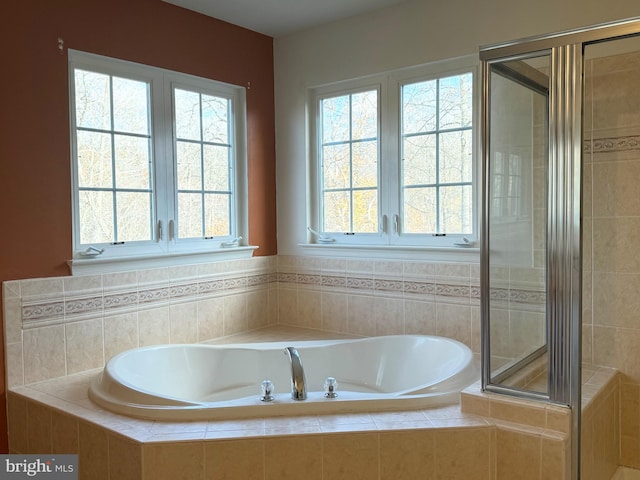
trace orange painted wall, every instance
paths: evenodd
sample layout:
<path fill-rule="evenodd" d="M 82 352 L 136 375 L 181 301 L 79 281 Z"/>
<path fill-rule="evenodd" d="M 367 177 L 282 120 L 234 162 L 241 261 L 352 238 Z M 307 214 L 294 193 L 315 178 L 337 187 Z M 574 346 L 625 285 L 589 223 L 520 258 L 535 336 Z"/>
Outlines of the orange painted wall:
<path fill-rule="evenodd" d="M 247 91 L 249 203 L 249 243 L 258 246 L 257 255 L 276 255 L 274 88 L 272 38 L 201 15 L 158 0 L 10 0 L 0 6 L 0 206 L 0 281 L 28 278 L 69 275 L 66 262 L 71 256 L 71 204 L 67 64 L 66 48 L 70 48 L 151 65 L 245 86 L 250 82 L 252 88 Z M 4 379 L 4 352 L 0 356 L 0 408 L 4 409 L 6 398 Z M 0 452 L 7 452 L 6 415 L 0 415 Z M 61 54 L 58 49 L 58 37 L 64 40 L 65 51 Z"/>

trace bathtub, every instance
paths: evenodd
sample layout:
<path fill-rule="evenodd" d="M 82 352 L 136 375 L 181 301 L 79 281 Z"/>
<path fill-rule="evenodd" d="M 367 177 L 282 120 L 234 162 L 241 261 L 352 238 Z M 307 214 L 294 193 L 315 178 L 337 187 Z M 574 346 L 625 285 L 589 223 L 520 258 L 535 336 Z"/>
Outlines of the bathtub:
<path fill-rule="evenodd" d="M 225 345 L 190 344 L 164 345 L 133 349 L 114 356 L 91 384 L 88 397 L 100 406 L 113 412 L 140 418 L 171 421 L 259 417 L 413 409 L 458 402 L 460 391 L 478 379 L 478 370 L 469 348 L 460 342 L 437 336 L 403 335 L 342 340 L 278 342 Z M 293 400 L 291 393 L 291 367 L 284 349 L 289 346 L 297 348 L 304 367 L 308 395 L 306 400 Z M 334 377 L 338 382 L 336 398 L 325 398 L 323 386 L 327 377 Z M 266 402 L 261 399 L 261 387 L 264 380 L 272 381 L 274 388 L 273 401 Z"/>

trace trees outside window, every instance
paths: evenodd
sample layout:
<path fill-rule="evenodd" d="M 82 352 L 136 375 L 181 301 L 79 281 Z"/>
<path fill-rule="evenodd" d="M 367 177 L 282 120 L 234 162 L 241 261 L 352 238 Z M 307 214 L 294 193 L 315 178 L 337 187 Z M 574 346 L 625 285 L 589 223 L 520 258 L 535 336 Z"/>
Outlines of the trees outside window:
<path fill-rule="evenodd" d="M 316 181 L 312 181 L 312 227 L 340 243 L 428 245 L 448 245 L 476 235 L 476 198 L 474 152 L 474 84 L 475 66 L 440 71 L 439 66 L 400 72 L 313 89 L 310 94 L 312 105 L 312 172 Z"/>

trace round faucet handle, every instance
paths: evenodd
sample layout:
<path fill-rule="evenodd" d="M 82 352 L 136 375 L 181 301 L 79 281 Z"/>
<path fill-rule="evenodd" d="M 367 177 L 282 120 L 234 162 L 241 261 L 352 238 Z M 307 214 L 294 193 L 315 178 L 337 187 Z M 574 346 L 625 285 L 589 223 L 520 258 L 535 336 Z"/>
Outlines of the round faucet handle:
<path fill-rule="evenodd" d="M 338 383 L 334 377 L 327 377 L 324 383 L 324 396 L 327 398 L 334 398 L 338 396 L 337 391 Z"/>
<path fill-rule="evenodd" d="M 275 390 L 273 382 L 269 380 L 264 380 L 261 385 L 261 396 L 260 400 L 264 402 L 272 402 L 275 398 L 274 394 Z"/>

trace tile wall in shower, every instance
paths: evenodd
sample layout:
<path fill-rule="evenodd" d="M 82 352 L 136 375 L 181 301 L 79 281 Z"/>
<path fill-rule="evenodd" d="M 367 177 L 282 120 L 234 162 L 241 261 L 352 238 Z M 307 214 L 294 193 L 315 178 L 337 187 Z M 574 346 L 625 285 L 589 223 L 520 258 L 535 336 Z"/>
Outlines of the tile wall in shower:
<path fill-rule="evenodd" d="M 640 254 L 640 128 L 640 51 L 610 56 L 595 56 L 585 62 L 584 159 L 583 283 L 583 361 L 598 365 L 614 367 L 621 371 L 621 427 L 620 464 L 640 469 Z"/>

